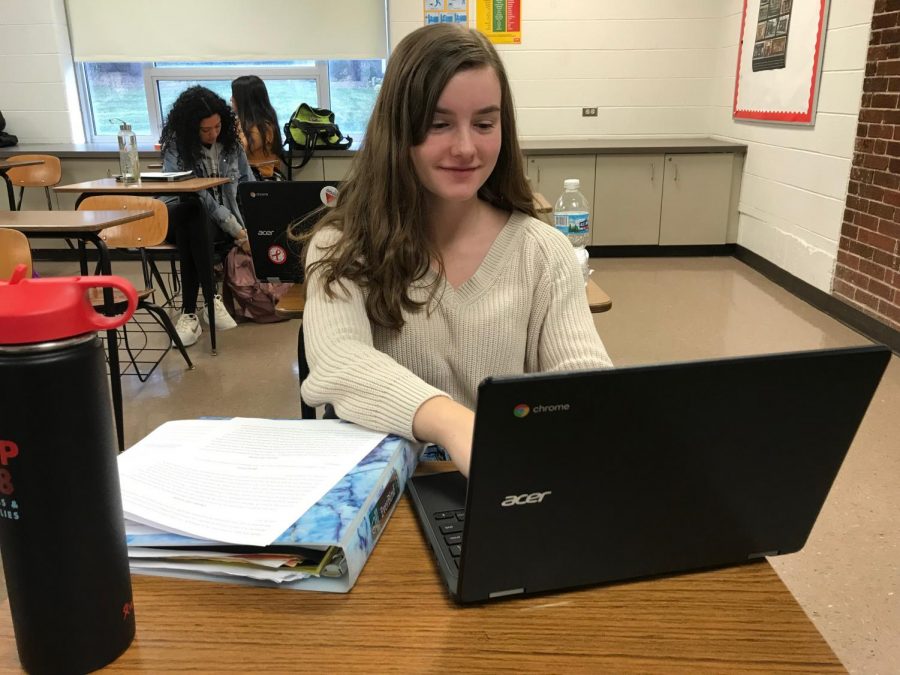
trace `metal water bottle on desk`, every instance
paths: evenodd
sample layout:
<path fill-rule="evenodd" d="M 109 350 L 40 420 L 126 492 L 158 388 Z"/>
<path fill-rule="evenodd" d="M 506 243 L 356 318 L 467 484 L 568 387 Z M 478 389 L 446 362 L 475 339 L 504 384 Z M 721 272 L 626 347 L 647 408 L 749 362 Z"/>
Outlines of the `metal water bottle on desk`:
<path fill-rule="evenodd" d="M 0 546 L 19 659 L 28 672 L 89 672 L 109 664 L 129 647 L 136 630 L 117 466 L 116 438 L 113 425 L 104 350 L 96 332 L 118 327 L 132 316 L 138 299 L 131 283 L 116 276 L 25 279 L 25 266 L 20 264 L 8 282 L 0 279 L 0 522 Z M 95 312 L 85 293 L 95 287 L 111 287 L 124 293 L 128 307 L 124 314 L 108 318 Z"/>
<path fill-rule="evenodd" d="M 137 138 L 130 125 L 122 120 L 114 120 L 122 123 L 117 135 L 119 152 L 120 172 L 120 181 L 127 184 L 140 184 L 141 180 L 141 174 L 137 143 Z"/>

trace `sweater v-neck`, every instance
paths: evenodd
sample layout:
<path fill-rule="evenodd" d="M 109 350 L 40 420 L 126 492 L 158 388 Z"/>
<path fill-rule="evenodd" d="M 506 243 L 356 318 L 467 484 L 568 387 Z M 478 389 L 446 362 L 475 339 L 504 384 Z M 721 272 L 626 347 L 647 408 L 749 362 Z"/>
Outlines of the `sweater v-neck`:
<path fill-rule="evenodd" d="M 513 250 L 513 245 L 524 215 L 514 211 L 508 219 L 490 246 L 487 253 L 475 271 L 467 280 L 457 287 L 453 287 L 443 275 L 440 280 L 441 287 L 438 295 L 448 299 L 452 299 L 461 304 L 473 302 L 490 287 L 505 268 L 505 262 Z M 432 275 L 437 273 L 432 270 Z"/>

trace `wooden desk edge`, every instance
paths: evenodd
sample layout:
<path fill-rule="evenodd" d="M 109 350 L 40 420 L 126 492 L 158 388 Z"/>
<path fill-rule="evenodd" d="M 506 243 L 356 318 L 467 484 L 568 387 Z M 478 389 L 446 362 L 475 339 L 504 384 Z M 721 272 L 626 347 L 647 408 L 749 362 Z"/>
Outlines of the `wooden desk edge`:
<path fill-rule="evenodd" d="M 276 314 L 283 317 L 292 318 L 301 318 L 305 307 L 305 285 L 301 283 L 293 286 L 276 304 Z M 592 313 L 602 313 L 612 308 L 612 300 L 591 278 L 586 285 L 587 300 Z"/>
<path fill-rule="evenodd" d="M 132 579 L 139 628 L 134 645 L 110 666 L 109 671 L 225 670 L 239 660 L 260 670 L 287 670 L 301 659 L 310 671 L 330 666 L 339 654 L 346 672 L 371 672 L 373 656 L 388 659 L 397 670 L 438 672 L 450 669 L 492 671 L 501 669 L 600 672 L 743 671 L 844 672 L 838 658 L 766 560 L 723 569 L 561 591 L 558 595 L 537 596 L 473 607 L 459 607 L 448 596 L 417 524 L 409 498 L 403 497 L 353 590 L 347 595 L 231 585 L 215 582 L 134 575 Z M 7 671 L 19 666 L 7 601 L 0 604 L 0 669 Z M 333 625 L 342 629 L 337 644 L 332 630 L 309 631 L 307 625 Z M 428 463 L 423 472 L 440 471 L 445 463 Z M 404 639 L 385 642 L 385 630 Z"/>
<path fill-rule="evenodd" d="M 99 231 L 104 229 L 149 217 L 153 215 L 153 211 L 125 210 L 104 210 L 100 211 L 85 210 L 81 211 L 29 211 L 1 212 L 6 215 L 0 216 L 0 227 L 18 230 L 24 233 L 57 232 L 69 233 Z M 20 220 L 19 213 L 28 216 L 34 214 L 51 221 L 63 214 L 86 214 L 83 220 L 92 220 L 95 222 L 75 222 L 64 224 L 50 222 L 40 223 L 14 222 Z M 106 220 L 103 216 L 96 214 L 105 214 L 110 219 Z M 2 219 L 7 217 L 11 218 L 8 222 Z M 71 216 L 64 215 L 63 219 Z"/>
<path fill-rule="evenodd" d="M 9 162 L 7 161 L 0 161 L 0 170 L 5 171 L 16 168 L 30 166 L 41 165 L 45 163 L 45 160 L 28 160 L 26 161 Z"/>
<path fill-rule="evenodd" d="M 195 177 L 181 181 L 144 181 L 139 184 L 129 184 L 117 182 L 114 178 L 104 178 L 78 183 L 51 187 L 55 192 L 64 193 L 105 194 L 149 194 L 147 195 L 198 192 L 205 189 L 229 183 L 231 179 L 224 177 L 213 178 Z"/>

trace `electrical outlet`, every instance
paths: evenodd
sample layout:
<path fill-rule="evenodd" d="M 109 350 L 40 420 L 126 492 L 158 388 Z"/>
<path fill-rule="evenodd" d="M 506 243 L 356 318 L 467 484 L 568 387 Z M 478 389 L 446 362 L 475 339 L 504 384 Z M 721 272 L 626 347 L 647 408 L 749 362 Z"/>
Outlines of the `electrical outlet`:
<path fill-rule="evenodd" d="M 582 117 L 597 117 L 598 113 L 598 109 L 595 107 L 586 107 L 582 109 Z"/>

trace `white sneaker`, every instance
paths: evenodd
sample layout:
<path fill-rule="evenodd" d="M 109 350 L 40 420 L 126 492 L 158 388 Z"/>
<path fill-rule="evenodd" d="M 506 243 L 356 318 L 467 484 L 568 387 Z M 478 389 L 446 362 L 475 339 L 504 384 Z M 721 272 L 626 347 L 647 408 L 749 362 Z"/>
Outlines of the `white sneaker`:
<path fill-rule="evenodd" d="M 223 303 L 221 295 L 214 295 L 214 305 L 215 325 L 217 331 L 224 331 L 232 329 L 236 327 L 237 323 L 228 312 Z M 208 311 L 205 310 L 201 312 L 202 320 L 208 325 L 209 321 L 208 316 Z"/>
<path fill-rule="evenodd" d="M 191 346 L 197 342 L 202 332 L 202 330 L 197 315 L 192 313 L 182 313 L 175 325 L 176 332 L 185 347 Z"/>

